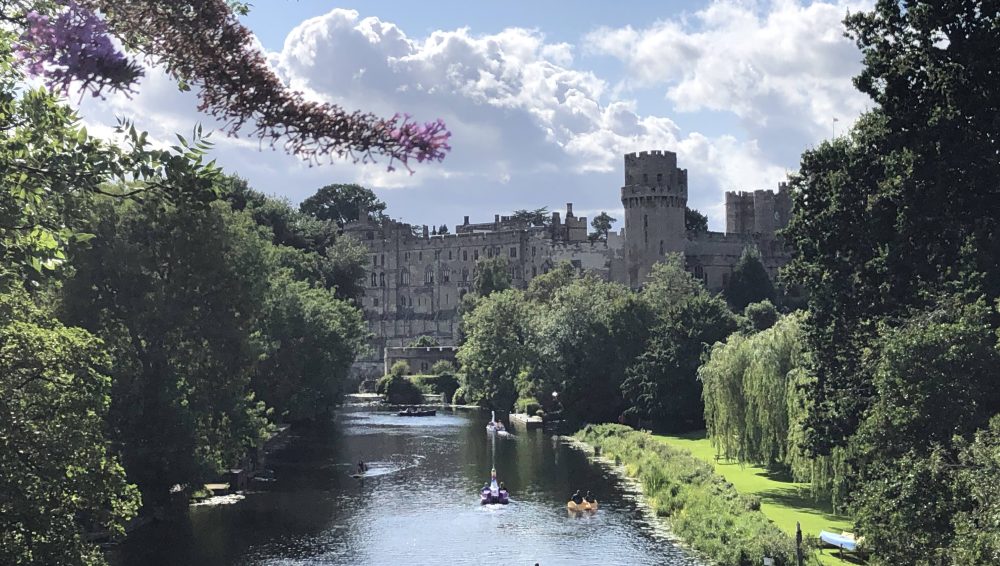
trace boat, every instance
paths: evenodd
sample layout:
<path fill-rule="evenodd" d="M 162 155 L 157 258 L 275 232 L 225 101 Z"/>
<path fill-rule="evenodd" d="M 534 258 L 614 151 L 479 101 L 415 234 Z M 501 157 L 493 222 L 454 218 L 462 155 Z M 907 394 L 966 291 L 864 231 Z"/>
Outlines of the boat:
<path fill-rule="evenodd" d="M 571 500 L 567 504 L 567 509 L 572 512 L 592 512 L 597 511 L 598 507 L 598 501 L 589 502 L 585 500 L 578 504 L 577 504 Z"/>
<path fill-rule="evenodd" d="M 505 505 L 509 503 L 509 494 L 507 490 L 500 488 L 496 476 L 495 468 L 491 470 L 491 480 L 489 484 L 484 486 L 480 491 L 481 501 L 481 505 L 494 504 L 500 504 Z"/>
<path fill-rule="evenodd" d="M 436 414 L 436 410 L 413 410 L 413 408 L 398 412 L 398 416 L 420 417 L 435 416 Z"/>
<path fill-rule="evenodd" d="M 839 548 L 844 551 L 853 552 L 857 550 L 857 541 L 852 533 L 846 533 L 838 534 L 825 531 L 821 531 L 818 536 L 822 542 Z"/>

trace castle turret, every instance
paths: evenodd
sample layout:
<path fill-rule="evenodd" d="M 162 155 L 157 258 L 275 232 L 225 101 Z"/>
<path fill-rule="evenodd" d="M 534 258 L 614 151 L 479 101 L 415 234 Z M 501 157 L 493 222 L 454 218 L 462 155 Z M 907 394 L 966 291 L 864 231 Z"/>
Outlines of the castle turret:
<path fill-rule="evenodd" d="M 677 167 L 676 153 L 667 151 L 650 151 L 625 155 L 625 184 L 621 189 L 621 200 L 625 210 L 626 256 L 626 266 L 629 284 L 634 287 L 641 285 L 654 264 L 670 252 L 684 252 L 686 242 L 685 211 L 687 200 L 687 171 Z"/>

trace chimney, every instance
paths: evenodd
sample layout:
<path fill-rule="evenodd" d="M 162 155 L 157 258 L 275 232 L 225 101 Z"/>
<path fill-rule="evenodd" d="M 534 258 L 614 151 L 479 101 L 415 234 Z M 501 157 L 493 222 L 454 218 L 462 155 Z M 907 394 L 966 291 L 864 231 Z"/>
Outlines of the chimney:
<path fill-rule="evenodd" d="M 469 225 L 469 216 L 467 215 L 465 216 L 464 217 L 464 221 L 463 225 Z"/>
<path fill-rule="evenodd" d="M 554 211 L 552 214 L 552 224 L 557 227 L 560 223 L 560 215 L 559 213 Z"/>
<path fill-rule="evenodd" d="M 423 225 L 423 237 L 424 239 L 428 239 L 429 237 L 429 230 L 427 225 Z"/>
<path fill-rule="evenodd" d="M 494 228 L 495 230 L 499 230 L 500 226 L 500 216 L 499 214 L 495 214 L 494 222 L 495 226 Z"/>
<path fill-rule="evenodd" d="M 570 201 L 569 203 L 566 203 L 566 219 L 570 218 L 574 216 L 573 211 L 573 205 Z"/>

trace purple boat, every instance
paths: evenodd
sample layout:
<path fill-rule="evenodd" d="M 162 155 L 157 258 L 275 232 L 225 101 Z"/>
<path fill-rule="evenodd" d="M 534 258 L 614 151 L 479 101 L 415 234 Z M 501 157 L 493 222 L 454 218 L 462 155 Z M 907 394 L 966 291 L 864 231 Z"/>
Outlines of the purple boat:
<path fill-rule="evenodd" d="M 482 505 L 493 504 L 501 504 L 505 505 L 509 503 L 509 495 L 508 491 L 504 489 L 500 489 L 496 481 L 494 479 L 489 486 L 484 486 L 480 492 Z"/>

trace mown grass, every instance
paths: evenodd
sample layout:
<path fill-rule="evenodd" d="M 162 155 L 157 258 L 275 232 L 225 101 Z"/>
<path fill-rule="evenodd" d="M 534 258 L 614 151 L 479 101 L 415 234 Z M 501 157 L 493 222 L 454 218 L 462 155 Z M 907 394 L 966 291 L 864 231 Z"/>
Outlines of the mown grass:
<path fill-rule="evenodd" d="M 791 536 L 795 535 L 796 523 L 801 524 L 804 539 L 818 545 L 818 533 L 822 530 L 834 532 L 851 531 L 852 524 L 849 518 L 833 514 L 830 504 L 812 497 L 808 484 L 794 483 L 788 478 L 778 476 L 761 467 L 741 465 L 731 461 L 717 461 L 715 449 L 703 433 L 676 436 L 664 435 L 653 435 L 655 439 L 670 447 L 686 451 L 698 459 L 712 466 L 714 472 L 732 484 L 738 492 L 758 497 L 761 502 L 761 511 L 784 532 Z M 816 552 L 821 564 L 841 566 L 857 562 L 840 559 L 831 551 Z"/>
<path fill-rule="evenodd" d="M 623 465 L 629 475 L 638 479 L 651 506 L 658 515 L 668 518 L 673 531 L 689 545 L 722 566 L 762 566 L 764 556 L 772 557 L 778 566 L 795 565 L 795 541 L 760 512 L 760 499 L 753 495 L 740 494 L 732 485 L 714 472 L 710 464 L 649 434 L 619 425 L 588 425 L 577 433 L 577 438 L 599 448 L 604 455 Z M 814 556 L 809 563 L 817 563 Z"/>

